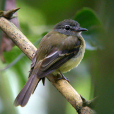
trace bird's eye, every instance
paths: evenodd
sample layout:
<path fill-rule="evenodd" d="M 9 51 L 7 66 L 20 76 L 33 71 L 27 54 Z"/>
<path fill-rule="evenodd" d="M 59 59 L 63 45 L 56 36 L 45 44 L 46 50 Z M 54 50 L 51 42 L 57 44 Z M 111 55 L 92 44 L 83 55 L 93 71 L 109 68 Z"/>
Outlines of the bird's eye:
<path fill-rule="evenodd" d="M 69 30 L 70 28 L 69 24 L 68 26 L 67 24 L 65 27 L 66 30 Z"/>

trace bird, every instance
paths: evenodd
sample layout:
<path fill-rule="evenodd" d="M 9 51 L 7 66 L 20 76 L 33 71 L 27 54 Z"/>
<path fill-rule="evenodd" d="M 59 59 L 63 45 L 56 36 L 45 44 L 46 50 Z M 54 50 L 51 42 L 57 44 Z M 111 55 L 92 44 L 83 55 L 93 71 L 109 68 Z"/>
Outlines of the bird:
<path fill-rule="evenodd" d="M 54 77 L 55 76 L 58 74 L 60 74 L 62 78 L 67 80 L 63 74 L 61 73 L 67 72 L 76 67 L 77 67 L 83 58 L 85 51 L 85 42 L 81 34 L 82 31 L 87 31 L 87 29 L 85 28 L 81 28 L 78 22 L 74 20 L 70 19 L 66 19 L 56 24 L 53 29 L 44 36 L 39 44 L 39 46 L 32 60 L 31 67 L 29 74 L 28 80 L 16 98 L 14 102 L 14 105 L 24 107 L 27 103 L 31 95 L 32 94 L 33 94 L 37 86 L 41 79 L 42 80 L 44 84 L 45 80 L 45 77 L 52 73 Z"/>

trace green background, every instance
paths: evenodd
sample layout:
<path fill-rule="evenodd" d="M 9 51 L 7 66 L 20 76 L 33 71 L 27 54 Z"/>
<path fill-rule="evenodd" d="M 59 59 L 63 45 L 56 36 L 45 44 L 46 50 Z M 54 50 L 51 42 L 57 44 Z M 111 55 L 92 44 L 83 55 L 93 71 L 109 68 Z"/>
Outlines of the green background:
<path fill-rule="evenodd" d="M 36 47 L 38 47 L 38 42 L 40 41 L 44 34 L 50 31 L 56 23 L 65 19 L 73 19 L 77 20 L 80 24 L 80 26 L 88 29 L 88 32 L 83 32 L 82 35 L 86 42 L 86 48 L 85 55 L 80 65 L 76 68 L 67 73 L 63 74 L 70 80 L 70 83 L 85 99 L 90 100 L 97 96 L 98 96 L 97 102 L 94 107 L 98 114 L 114 114 L 114 50 L 113 52 L 114 46 L 114 34 L 113 30 L 114 26 L 114 0 L 16 0 L 16 6 L 22 8 L 18 12 L 18 17 L 21 31 L 24 33 L 31 42 L 36 44 Z M 15 98 L 19 92 L 26 82 L 29 73 L 31 61 L 27 57 L 23 55 L 21 51 L 16 46 L 9 52 L 5 52 L 4 55 L 6 62 L 4 65 L 0 60 L 0 69 L 2 69 L 13 62 L 16 63 L 9 68 L 1 71 L 0 72 L 0 114 L 32 114 L 30 113 L 37 114 L 75 114 L 76 112 L 75 110 L 56 89 L 52 85 L 47 79 L 45 87 L 40 83 L 35 92 L 31 97 L 28 103 L 24 108 L 18 107 L 13 107 L 13 102 Z M 5 0 L 0 0 L 0 9 L 4 9 L 3 8 L 5 4 Z M 1 41 L 2 36 L 0 40 Z"/>

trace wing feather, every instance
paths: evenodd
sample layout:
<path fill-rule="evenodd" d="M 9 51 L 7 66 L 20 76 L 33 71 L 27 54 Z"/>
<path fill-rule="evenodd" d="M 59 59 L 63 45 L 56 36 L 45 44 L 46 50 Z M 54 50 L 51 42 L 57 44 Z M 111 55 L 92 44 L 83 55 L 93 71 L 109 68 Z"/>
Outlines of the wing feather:
<path fill-rule="evenodd" d="M 47 59 L 46 57 L 42 62 L 37 76 L 39 77 L 37 78 L 42 78 L 49 74 L 60 67 L 61 66 L 70 59 L 74 56 L 79 52 L 79 47 L 77 47 L 71 50 L 69 50 L 59 51 L 57 52 L 51 56 L 49 58 L 49 55 Z"/>

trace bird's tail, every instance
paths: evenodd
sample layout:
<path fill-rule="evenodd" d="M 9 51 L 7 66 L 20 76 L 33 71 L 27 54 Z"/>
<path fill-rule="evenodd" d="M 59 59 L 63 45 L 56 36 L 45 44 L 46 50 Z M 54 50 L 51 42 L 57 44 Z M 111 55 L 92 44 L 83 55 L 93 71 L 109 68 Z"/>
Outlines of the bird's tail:
<path fill-rule="evenodd" d="M 34 89 L 35 89 L 37 85 L 40 80 L 39 77 L 38 79 L 36 75 L 31 75 L 23 88 L 16 98 L 14 102 L 14 105 L 17 106 L 19 105 L 23 107 L 26 105 L 31 95 L 34 91 Z"/>

